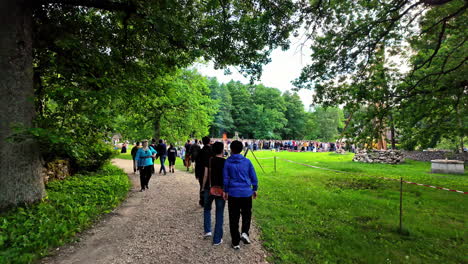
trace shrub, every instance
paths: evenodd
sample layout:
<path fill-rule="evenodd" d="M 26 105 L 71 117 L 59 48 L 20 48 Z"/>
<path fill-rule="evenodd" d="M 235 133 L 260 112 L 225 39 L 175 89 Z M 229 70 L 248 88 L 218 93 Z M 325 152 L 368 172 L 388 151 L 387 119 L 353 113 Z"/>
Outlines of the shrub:
<path fill-rule="evenodd" d="M 29 263 L 47 254 L 49 248 L 59 246 L 70 240 L 77 233 L 88 227 L 103 213 L 108 213 L 119 204 L 126 196 L 130 187 L 129 179 L 123 171 L 114 166 L 107 164 L 97 173 L 78 174 L 63 181 L 52 181 L 47 186 L 47 197 L 41 202 L 34 205 L 16 208 L 0 216 L 0 263 Z"/>

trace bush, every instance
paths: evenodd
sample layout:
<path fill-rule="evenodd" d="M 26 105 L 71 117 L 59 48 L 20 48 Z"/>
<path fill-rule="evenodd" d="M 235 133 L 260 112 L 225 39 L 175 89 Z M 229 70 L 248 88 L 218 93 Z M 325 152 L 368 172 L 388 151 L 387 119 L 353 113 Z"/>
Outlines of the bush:
<path fill-rule="evenodd" d="M 111 145 L 104 142 L 105 135 L 99 133 L 87 134 L 63 131 L 51 128 L 46 129 L 42 128 L 27 128 L 20 126 L 13 128 L 15 133 L 8 139 L 13 142 L 20 142 L 32 139 L 39 147 L 42 156 L 47 163 L 57 159 L 62 159 L 69 160 L 72 172 L 89 171 L 95 171 L 102 167 L 109 160 L 118 153 L 114 151 Z"/>
<path fill-rule="evenodd" d="M 16 208 L 0 216 L 0 263 L 29 263 L 47 254 L 49 248 L 59 246 L 70 240 L 77 233 L 88 227 L 103 213 L 108 213 L 125 199 L 130 187 L 129 179 L 123 171 L 114 166 L 107 164 L 101 170 L 95 173 L 80 174 L 62 181 L 52 181 L 46 187 L 48 196 L 41 202 L 34 205 Z"/>

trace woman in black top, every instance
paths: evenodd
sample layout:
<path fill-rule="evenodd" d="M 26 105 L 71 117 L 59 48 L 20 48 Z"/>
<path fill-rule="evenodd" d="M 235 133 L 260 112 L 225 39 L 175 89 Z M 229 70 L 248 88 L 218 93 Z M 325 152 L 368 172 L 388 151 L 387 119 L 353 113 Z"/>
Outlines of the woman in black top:
<path fill-rule="evenodd" d="M 219 245 L 222 243 L 223 231 L 223 222 L 225 202 L 222 196 L 215 196 L 210 194 L 210 187 L 216 186 L 223 187 L 223 169 L 225 160 L 223 151 L 225 146 L 220 142 L 215 142 L 212 147 L 215 157 L 211 158 L 209 162 L 209 168 L 205 172 L 203 184 L 204 188 L 204 233 L 205 231 L 204 237 L 206 238 L 211 236 L 211 208 L 213 200 L 215 201 L 216 209 L 216 220 L 213 241 L 213 245 Z"/>
<path fill-rule="evenodd" d="M 167 149 L 167 153 L 169 164 L 169 172 L 170 172 L 174 173 L 174 169 L 175 161 L 177 155 L 177 151 L 173 144 L 170 144 L 170 146 L 168 150 Z"/>

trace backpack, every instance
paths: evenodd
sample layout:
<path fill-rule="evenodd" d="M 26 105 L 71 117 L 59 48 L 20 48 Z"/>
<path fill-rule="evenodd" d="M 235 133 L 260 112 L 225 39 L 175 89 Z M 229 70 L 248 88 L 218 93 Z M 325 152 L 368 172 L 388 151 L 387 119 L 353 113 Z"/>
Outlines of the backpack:
<path fill-rule="evenodd" d="M 199 145 L 197 144 L 193 144 L 190 149 L 190 152 L 193 160 L 196 160 L 198 157 L 199 153 L 201 149 Z"/>

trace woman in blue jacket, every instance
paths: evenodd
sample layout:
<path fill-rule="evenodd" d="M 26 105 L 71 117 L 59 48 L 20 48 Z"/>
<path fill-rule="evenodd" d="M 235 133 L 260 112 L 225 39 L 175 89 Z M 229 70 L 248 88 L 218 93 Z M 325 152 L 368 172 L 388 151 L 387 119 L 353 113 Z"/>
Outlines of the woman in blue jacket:
<path fill-rule="evenodd" d="M 246 244 L 250 244 L 249 232 L 251 220 L 252 199 L 255 199 L 257 195 L 258 182 L 254 168 L 251 162 L 246 158 L 240 154 L 243 148 L 243 144 L 239 141 L 235 140 L 230 145 L 231 151 L 233 155 L 227 159 L 223 170 L 224 186 L 224 191 L 223 195 L 225 200 L 228 199 L 229 222 L 232 241 L 232 246 L 235 250 L 240 249 L 240 243 L 241 239 Z M 239 225 L 240 215 L 242 215 L 242 224 L 241 233 L 239 233 Z"/>
<path fill-rule="evenodd" d="M 155 158 L 157 152 L 152 148 L 148 147 L 148 140 L 144 140 L 143 142 L 142 140 L 142 148 L 138 149 L 138 150 L 135 157 L 135 163 L 137 163 L 137 165 L 140 171 L 140 176 L 141 192 L 148 188 L 149 181 L 151 177 L 152 173 L 153 163 L 153 158 Z"/>

